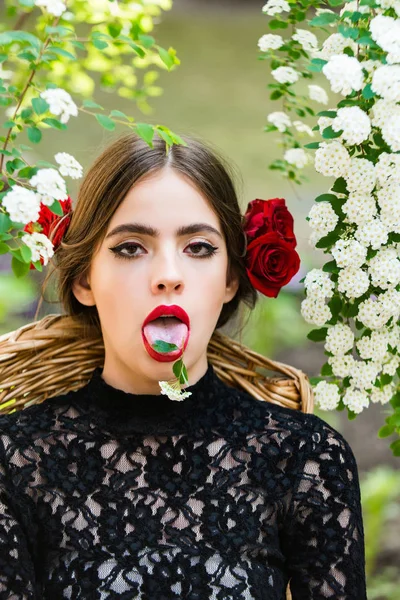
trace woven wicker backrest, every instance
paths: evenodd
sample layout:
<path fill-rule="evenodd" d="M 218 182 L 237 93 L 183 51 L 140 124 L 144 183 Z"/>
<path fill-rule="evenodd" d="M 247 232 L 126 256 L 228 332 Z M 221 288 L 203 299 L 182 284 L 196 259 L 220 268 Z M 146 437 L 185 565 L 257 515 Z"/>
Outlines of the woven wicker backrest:
<path fill-rule="evenodd" d="M 94 369 L 104 364 L 104 347 L 102 339 L 94 330 L 84 326 L 74 318 L 64 315 L 49 315 L 38 321 L 30 323 L 0 337 L 0 414 L 6 414 L 44 401 L 50 397 L 78 389 L 87 383 Z M 314 407 L 313 393 L 307 376 L 301 371 L 291 366 L 271 360 L 224 335 L 216 331 L 210 340 L 207 353 L 208 358 L 219 378 L 229 385 L 246 391 L 256 398 L 311 414 Z M 265 370 L 280 373 L 277 377 L 266 375 Z"/>
<path fill-rule="evenodd" d="M 65 315 L 49 315 L 38 321 L 31 323 L 0 337 L 0 415 L 13 412 L 44 401 L 50 397 L 79 389 L 89 380 L 94 369 L 104 364 L 104 347 L 102 338 L 73 318 Z M 286 364 L 271 360 L 219 332 L 215 332 L 210 340 L 207 353 L 208 359 L 220 379 L 230 386 L 245 390 L 255 398 L 307 413 L 312 413 L 314 406 L 313 392 L 307 376 L 301 371 Z M 287 586 L 286 600 L 291 600 L 290 585 Z M 268 376 L 265 371 L 278 372 L 279 376 Z"/>

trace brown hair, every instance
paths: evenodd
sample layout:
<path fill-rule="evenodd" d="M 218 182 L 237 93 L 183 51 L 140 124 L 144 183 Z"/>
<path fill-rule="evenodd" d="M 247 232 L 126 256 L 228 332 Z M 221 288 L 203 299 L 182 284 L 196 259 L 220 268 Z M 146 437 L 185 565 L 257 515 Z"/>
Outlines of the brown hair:
<path fill-rule="evenodd" d="M 144 177 L 168 167 L 186 176 L 208 200 L 219 219 L 226 242 L 228 255 L 228 283 L 233 273 L 239 277 L 239 288 L 234 298 L 223 306 L 215 329 L 226 324 L 237 311 L 241 300 L 252 309 L 257 301 L 257 293 L 247 277 L 244 260 L 246 245 L 241 214 L 230 168 L 222 158 L 204 142 L 191 137 L 183 136 L 186 145 L 174 145 L 167 150 L 166 144 L 161 138 L 154 139 L 152 148 L 134 133 L 128 133 L 109 145 L 93 163 L 82 182 L 69 227 L 64 239 L 54 256 L 52 267 L 58 276 L 58 296 L 67 314 L 75 316 L 86 325 L 94 325 L 101 331 L 97 307 L 83 305 L 77 300 L 72 290 L 73 280 L 87 273 L 94 251 L 105 236 L 110 220 L 132 186 Z M 52 273 L 51 269 L 45 282 Z"/>

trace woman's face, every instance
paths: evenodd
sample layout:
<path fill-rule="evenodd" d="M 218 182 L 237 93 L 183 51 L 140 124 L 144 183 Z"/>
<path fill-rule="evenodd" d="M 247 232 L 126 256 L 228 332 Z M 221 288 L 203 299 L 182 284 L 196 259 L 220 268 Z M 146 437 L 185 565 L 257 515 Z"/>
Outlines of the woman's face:
<path fill-rule="evenodd" d="M 162 362 L 149 353 L 142 336 L 144 320 L 159 305 L 176 305 L 186 311 L 190 321 L 189 339 L 182 358 L 188 370 L 189 385 L 193 385 L 207 370 L 207 345 L 214 330 L 223 305 L 233 298 L 238 288 L 237 278 L 227 283 L 228 254 L 219 220 L 207 201 L 188 179 L 168 167 L 134 184 L 112 217 L 103 241 L 95 251 L 88 276 L 75 281 L 73 288 L 75 296 L 83 305 L 97 305 L 105 347 L 105 359 L 103 377 L 107 383 L 128 392 L 160 394 L 159 380 L 174 379 L 172 367 L 177 358 Z M 137 225 L 153 229 L 152 234 L 137 230 Z M 183 231 L 189 226 L 193 228 L 189 231 Z"/>

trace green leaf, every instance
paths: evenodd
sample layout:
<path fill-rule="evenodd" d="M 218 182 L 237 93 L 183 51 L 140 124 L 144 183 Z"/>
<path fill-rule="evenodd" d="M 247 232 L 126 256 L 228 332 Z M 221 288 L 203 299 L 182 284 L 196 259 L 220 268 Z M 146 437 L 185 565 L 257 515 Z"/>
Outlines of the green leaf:
<path fill-rule="evenodd" d="M 131 117 L 129 117 L 124 113 L 118 110 L 111 110 L 110 115 L 110 117 L 123 118 L 129 121 L 133 121 L 134 119 Z"/>
<path fill-rule="evenodd" d="M 325 110 L 317 113 L 317 116 L 322 116 L 331 118 L 335 118 L 337 115 L 337 111 L 331 110 Z"/>
<path fill-rule="evenodd" d="M 34 144 L 38 144 L 42 138 L 42 133 L 38 127 L 28 127 L 28 137 L 30 141 Z"/>
<path fill-rule="evenodd" d="M 154 127 L 146 123 L 137 123 L 135 127 L 138 134 L 151 148 L 154 135 Z"/>
<path fill-rule="evenodd" d="M 327 235 L 321 238 L 320 239 L 315 245 L 316 248 L 326 248 L 332 245 L 336 240 L 338 236 L 334 233 L 332 232 Z"/>
<path fill-rule="evenodd" d="M 38 261 L 36 261 L 32 263 L 36 270 L 40 271 L 41 273 L 43 269 L 43 266 L 40 261 L 39 259 Z"/>
<path fill-rule="evenodd" d="M 102 50 L 108 47 L 108 43 L 104 41 L 97 39 L 92 39 L 92 43 L 97 49 Z"/>
<path fill-rule="evenodd" d="M 73 54 L 62 48 L 54 46 L 48 47 L 48 51 L 49 50 L 58 56 L 60 56 L 75 61 L 77 60 L 77 57 Z"/>
<path fill-rule="evenodd" d="M 111 37 L 116 38 L 118 37 L 122 29 L 122 24 L 117 22 L 113 23 L 109 23 L 107 26 L 108 31 L 111 36 Z"/>
<path fill-rule="evenodd" d="M 2 213 L 0 213 L 0 233 L 4 233 L 10 230 L 12 226 L 12 222 L 10 218 L 6 214 Z"/>
<path fill-rule="evenodd" d="M 316 199 L 315 197 L 315 202 L 319 202 L 324 201 L 333 202 L 339 199 L 338 198 L 338 197 L 332 194 L 321 194 L 323 195 L 319 195 Z"/>
<path fill-rule="evenodd" d="M 328 363 L 326 363 L 322 366 L 321 371 L 321 375 L 326 377 L 328 376 L 332 376 L 333 374 L 332 366 Z"/>
<path fill-rule="evenodd" d="M 0 254 L 6 254 L 9 250 L 9 246 L 3 242 L 1 240 L 0 243 Z"/>
<path fill-rule="evenodd" d="M 363 88 L 362 92 L 362 96 L 366 99 L 368 100 L 376 96 L 375 92 L 373 91 L 370 83 Z"/>
<path fill-rule="evenodd" d="M 343 131 L 336 131 L 331 127 L 333 126 L 329 126 L 322 130 L 322 137 L 325 139 L 332 139 L 340 137 L 342 135 Z"/>
<path fill-rule="evenodd" d="M 56 199 L 50 207 L 49 205 L 49 209 L 55 214 L 59 216 L 63 216 L 63 210 L 59 201 L 57 200 Z"/>
<path fill-rule="evenodd" d="M 385 373 L 383 374 L 382 374 L 380 379 L 382 384 L 382 385 L 386 385 L 392 382 L 393 378 L 391 375 Z"/>
<path fill-rule="evenodd" d="M 347 25 L 342 24 L 338 26 L 338 30 L 341 35 L 346 38 L 349 38 L 355 40 L 358 38 L 359 34 L 359 29 L 356 27 L 351 27 Z"/>
<path fill-rule="evenodd" d="M 32 105 L 34 110 L 37 115 L 40 115 L 48 111 L 49 107 L 48 103 L 42 98 L 41 97 L 37 97 L 32 99 Z"/>
<path fill-rule="evenodd" d="M 274 90 L 270 95 L 270 99 L 272 100 L 276 100 L 283 96 L 283 93 L 279 90 Z"/>
<path fill-rule="evenodd" d="M 175 344 L 166 342 L 163 340 L 156 340 L 156 341 L 153 345 L 152 343 L 152 348 L 156 351 L 162 353 L 166 353 L 174 350 L 178 350 L 178 348 Z"/>
<path fill-rule="evenodd" d="M 311 149 L 316 149 L 320 147 L 320 142 L 314 142 L 304 145 L 304 148 Z"/>
<path fill-rule="evenodd" d="M 323 328 L 311 330 L 307 335 L 307 338 L 313 341 L 323 341 L 325 340 L 327 335 L 328 329 L 327 327 L 323 327 Z"/>
<path fill-rule="evenodd" d="M 37 50 L 40 50 L 42 46 L 41 40 L 32 34 L 24 31 L 20 31 L 10 31 L 4 32 L 0 34 L 0 45 L 8 45 L 16 41 L 19 42 L 26 42 L 30 44 Z"/>
<path fill-rule="evenodd" d="M 328 305 L 331 310 L 333 318 L 336 319 L 339 315 L 341 311 L 343 305 L 342 301 L 338 295 L 334 295 L 330 300 L 328 303 Z"/>
<path fill-rule="evenodd" d="M 85 99 L 83 102 L 83 106 L 87 108 L 95 108 L 103 110 L 105 109 L 100 105 L 91 100 Z"/>
<path fill-rule="evenodd" d="M 327 262 L 322 268 L 322 269 L 324 272 L 333 273 L 337 273 L 339 272 L 339 268 L 337 265 L 335 260 L 334 260 Z"/>
<path fill-rule="evenodd" d="M 274 19 L 269 22 L 269 27 L 273 30 L 280 29 L 284 29 L 288 28 L 288 23 L 285 21 L 281 21 L 277 19 Z"/>
<path fill-rule="evenodd" d="M 23 277 L 25 275 L 29 272 L 30 268 L 30 264 L 28 263 L 19 261 L 14 255 L 12 258 L 11 265 L 13 272 L 17 278 Z"/>
<path fill-rule="evenodd" d="M 41 121 L 44 123 L 45 123 L 51 127 L 59 130 L 63 130 L 67 129 L 67 125 L 62 123 L 56 119 L 52 118 L 46 118 Z"/>
<path fill-rule="evenodd" d="M 109 117 L 105 115 L 99 114 L 95 114 L 95 116 L 99 124 L 104 128 L 111 131 L 114 130 L 116 125 L 114 121 Z"/>
<path fill-rule="evenodd" d="M 314 27 L 318 27 L 330 24 L 335 22 L 339 19 L 339 15 L 335 13 L 324 13 L 320 15 L 313 18 L 309 23 L 310 25 Z"/>
<path fill-rule="evenodd" d="M 175 63 L 174 57 L 170 54 L 170 52 L 161 47 L 158 47 L 158 51 L 161 59 L 163 63 L 167 66 L 168 69 L 172 69 L 171 68 Z"/>
<path fill-rule="evenodd" d="M 391 447 L 394 456 L 400 456 L 400 440 L 396 440 L 396 441 L 390 444 L 390 449 Z"/>
<path fill-rule="evenodd" d="M 26 244 L 22 244 L 20 248 L 21 255 L 25 262 L 29 263 L 31 262 L 32 254 L 31 250 Z"/>
<path fill-rule="evenodd" d="M 332 187 L 331 190 L 337 193 L 346 194 L 348 193 L 346 180 L 342 177 L 341 177 L 336 180 L 336 181 Z"/>

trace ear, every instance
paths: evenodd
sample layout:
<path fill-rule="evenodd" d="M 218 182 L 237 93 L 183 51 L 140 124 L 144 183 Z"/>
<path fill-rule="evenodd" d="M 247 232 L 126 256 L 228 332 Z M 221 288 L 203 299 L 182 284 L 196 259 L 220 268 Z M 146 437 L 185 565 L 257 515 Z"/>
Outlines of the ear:
<path fill-rule="evenodd" d="M 224 304 L 227 303 L 233 299 L 239 287 L 239 278 L 235 275 L 233 275 L 230 279 L 229 283 L 226 286 Z"/>
<path fill-rule="evenodd" d="M 97 303 L 95 303 L 94 295 L 91 289 L 89 281 L 87 275 L 84 274 L 75 279 L 72 284 L 72 290 L 74 295 L 79 302 L 84 305 L 89 306 L 93 306 Z"/>

